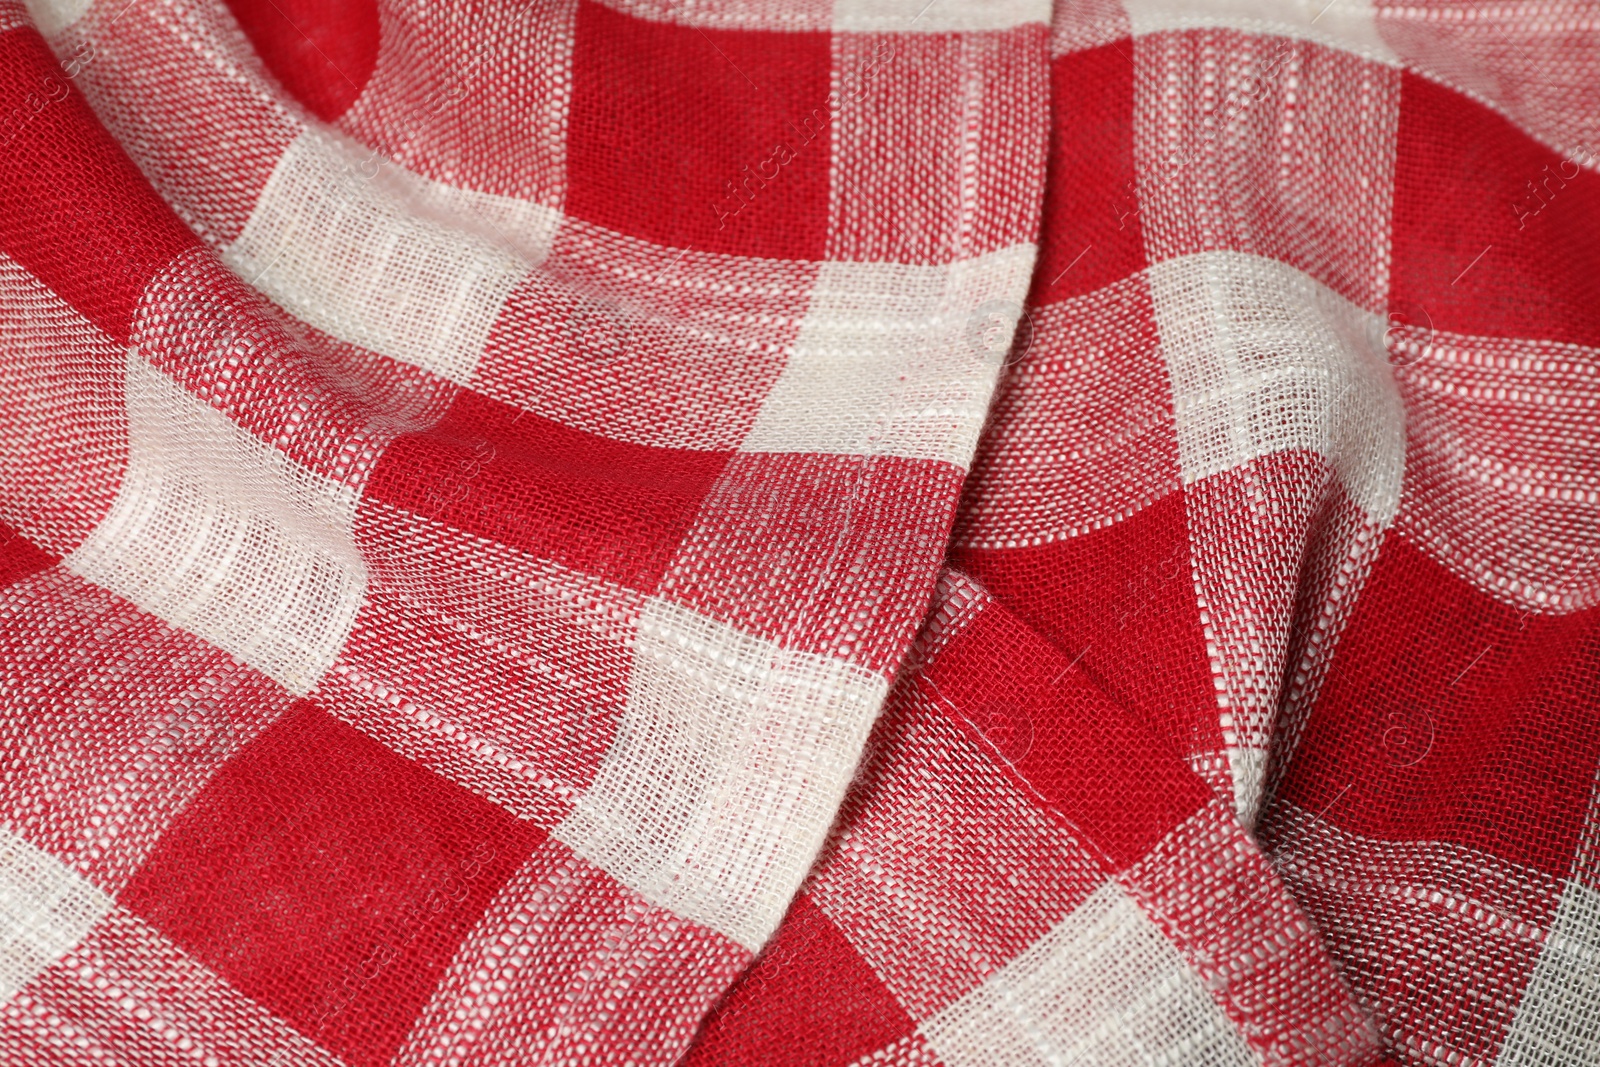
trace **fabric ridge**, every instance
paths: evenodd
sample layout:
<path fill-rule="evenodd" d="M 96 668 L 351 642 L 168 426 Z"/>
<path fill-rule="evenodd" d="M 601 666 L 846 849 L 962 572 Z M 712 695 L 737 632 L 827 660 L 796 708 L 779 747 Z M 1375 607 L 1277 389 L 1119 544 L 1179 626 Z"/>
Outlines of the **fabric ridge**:
<path fill-rule="evenodd" d="M 541 0 L 0 0 L 0 1064 L 249 1067 L 627 1065 L 847 1067 L 1543 1067 L 1600 1063 L 1600 6 L 1579 0 Z"/>

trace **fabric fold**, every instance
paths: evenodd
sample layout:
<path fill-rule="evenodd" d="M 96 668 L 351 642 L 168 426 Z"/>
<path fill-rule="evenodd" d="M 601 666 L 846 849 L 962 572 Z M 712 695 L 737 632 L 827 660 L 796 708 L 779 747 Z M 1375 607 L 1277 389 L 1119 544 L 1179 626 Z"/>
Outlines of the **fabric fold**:
<path fill-rule="evenodd" d="M 8 1064 L 489 1065 L 1545 1065 L 1594 1059 L 1600 546 L 1597 33 L 1586 5 L 1207 0 L 451 0 L 0 0 L 0 1059 Z"/>

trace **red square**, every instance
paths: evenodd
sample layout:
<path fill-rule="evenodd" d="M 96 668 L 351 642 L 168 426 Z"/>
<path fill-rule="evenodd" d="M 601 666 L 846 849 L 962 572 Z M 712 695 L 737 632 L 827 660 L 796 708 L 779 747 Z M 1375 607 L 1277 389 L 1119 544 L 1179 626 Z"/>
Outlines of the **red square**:
<path fill-rule="evenodd" d="M 167 262 L 199 242 L 153 191 L 118 143 L 107 133 L 35 31 L 23 30 L 0 34 L 0 115 L 6 116 L 0 134 L 0 248 L 64 298 L 105 333 L 120 342 L 127 342 L 132 313 L 149 279 Z"/>
<path fill-rule="evenodd" d="M 1114 700 L 1133 711 L 1181 757 L 1212 754 L 1222 750 L 1218 707 L 1195 592 L 1184 495 L 1176 490 L 1130 518 L 1091 533 L 1035 547 L 993 550 L 959 549 L 951 559 L 980 579 L 995 598 L 1071 655 L 1083 654 L 1079 664 Z"/>
<path fill-rule="evenodd" d="M 1125 869 L 1208 801 L 1212 793 L 1161 739 L 1130 713 L 1112 702 L 1066 655 L 998 604 L 990 606 L 945 646 L 926 672 L 948 707 L 962 717 L 1036 794 L 1054 806 L 1077 833 L 1096 848 L 1110 870 Z"/>
<path fill-rule="evenodd" d="M 369 480 L 366 496 L 583 572 L 651 593 L 731 453 L 657 448 L 621 442 L 570 428 L 463 389 L 445 417 L 433 430 L 401 437 L 388 449 Z"/>
<path fill-rule="evenodd" d="M 16 529 L 0 521 L 0 586 L 10 585 L 30 575 L 54 565 L 58 560 L 26 539 Z"/>
<path fill-rule="evenodd" d="M 664 245 L 769 258 L 814 260 L 822 257 L 829 209 L 831 40 L 828 34 L 710 30 L 639 19 L 581 0 L 577 17 L 568 141 L 568 212 L 579 218 Z"/>
<path fill-rule="evenodd" d="M 402 758 L 308 702 L 301 702 L 225 766 L 171 827 L 120 898 L 121 903 L 235 986 L 353 1065 L 387 1064 L 429 998 L 457 948 L 502 885 L 543 838 L 543 834 L 466 790 Z"/>
<path fill-rule="evenodd" d="M 708 1067 L 715 1064 L 769 1064 L 775 1067 L 854 1063 L 914 1031 L 912 1019 L 827 916 L 804 895 L 797 897 L 773 940 L 707 1018 L 696 1040 L 679 1067 Z"/>
<path fill-rule="evenodd" d="M 1532 139 L 1506 119 L 1461 94 L 1407 72 L 1403 79 L 1395 177 L 1391 305 L 1413 322 L 1456 333 L 1545 340 L 1600 345 L 1600 191 L 1600 176 Z"/>
<path fill-rule="evenodd" d="M 1127 39 L 1056 58 L 1052 65 L 1053 123 L 1039 256 L 1030 303 L 1044 304 L 1095 291 L 1146 267 L 1137 194 L 1133 138 L 1134 74 L 1131 40 Z"/>
<path fill-rule="evenodd" d="M 1326 821 L 1350 833 L 1389 842 L 1447 842 L 1483 851 L 1559 878 L 1567 877 L 1589 804 L 1600 753 L 1592 679 L 1600 670 L 1595 611 L 1540 617 L 1493 601 L 1391 531 L 1352 615 L 1321 697 L 1278 795 L 1309 811 L 1326 811 Z"/>
<path fill-rule="evenodd" d="M 295 98 L 322 121 L 331 122 L 344 112 L 361 94 L 376 64 L 379 42 L 378 6 L 376 0 L 226 0 L 227 6 L 243 30 L 261 61 Z"/>

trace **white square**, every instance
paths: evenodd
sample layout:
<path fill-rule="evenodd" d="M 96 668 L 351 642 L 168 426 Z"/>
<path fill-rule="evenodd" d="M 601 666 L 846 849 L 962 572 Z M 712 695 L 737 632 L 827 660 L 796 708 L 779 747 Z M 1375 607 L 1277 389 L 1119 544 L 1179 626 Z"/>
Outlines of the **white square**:
<path fill-rule="evenodd" d="M 788 362 L 742 446 L 742 451 L 872 455 L 939 460 L 964 468 L 969 465 L 1023 300 L 1036 249 L 1027 244 L 943 267 L 872 263 L 824 262 Z"/>
<path fill-rule="evenodd" d="M 1383 319 L 1358 307 L 1298 270 L 1267 258 L 1232 252 L 1210 252 L 1162 261 L 1148 271 L 1160 339 L 1171 382 L 1183 482 L 1189 484 L 1271 454 L 1299 450 L 1317 453 L 1333 464 L 1350 496 L 1382 528 L 1398 509 L 1405 450 L 1405 412 L 1384 354 Z"/>
<path fill-rule="evenodd" d="M 556 226 L 556 212 L 541 205 L 449 189 L 406 172 L 380 156 L 332 134 L 308 129 L 297 138 L 277 165 L 240 236 L 223 251 L 223 260 L 243 279 L 307 323 L 339 339 L 432 372 L 459 384 L 468 385 L 501 306 L 531 265 L 528 255 L 548 246 Z M 443 217 L 451 211 L 475 216 L 477 233 Z M 503 230 L 520 234 L 515 241 L 494 236 Z"/>
<path fill-rule="evenodd" d="M 24 0 L 27 10 L 40 34 L 48 38 L 57 34 L 79 20 L 93 4 L 93 0 Z"/>
<path fill-rule="evenodd" d="M 1048 23 L 1051 13 L 1050 3 L 1039 0 L 836 0 L 833 6 L 833 30 L 841 32 L 879 33 L 961 33 L 1005 30 L 1031 23 Z"/>
<path fill-rule="evenodd" d="M 350 532 L 357 498 L 352 491 L 301 467 L 181 388 L 130 350 L 126 388 L 130 460 L 118 497 L 104 520 L 63 563 L 68 570 L 123 597 L 166 622 L 212 642 L 301 696 L 308 692 L 333 661 L 351 627 L 364 595 L 367 571 Z"/>
<path fill-rule="evenodd" d="M 647 605 L 640 620 L 628 701 L 613 743 L 592 785 L 553 836 L 648 900 L 757 951 L 778 924 L 822 844 L 888 688 L 885 678 L 839 661 L 785 649 L 657 598 Z"/>
<path fill-rule="evenodd" d="M 1191 29 L 1212 28 L 1232 29 L 1247 33 L 1298 38 L 1349 51 L 1375 61 L 1397 66 L 1401 63 L 1377 29 L 1372 0 L 1122 0 L 1135 35 Z"/>
<path fill-rule="evenodd" d="M 1600 600 L 1600 472 L 1595 469 L 1594 410 L 1579 403 L 1574 369 L 1600 365 L 1600 349 L 1564 343 L 1464 335 L 1420 326 L 1395 329 L 1399 386 L 1407 402 L 1411 432 L 1407 507 L 1398 520 L 1399 532 L 1445 567 L 1486 594 L 1521 611 L 1555 615 L 1593 608 Z"/>
<path fill-rule="evenodd" d="M 1176 949 L 1117 884 L 1108 882 L 1040 940 L 977 989 L 920 1026 L 920 1032 L 948 1067 L 1059 1067 L 1064 1064 L 1092 1064 L 1096 1067 L 1252 1067 L 1262 1062 Z"/>
<path fill-rule="evenodd" d="M 799 32 L 828 32 L 833 0 L 594 0 L 608 7 L 639 19 L 707 29 L 753 31 Z"/>
<path fill-rule="evenodd" d="M 114 905 L 107 895 L 52 857 L 0 824 L 0 1004 L 6 1001 L 74 947 Z"/>
<path fill-rule="evenodd" d="M 1128 15 L 1121 0 L 1075 0 L 1075 2 L 1055 5 L 1050 26 L 1050 53 L 1052 60 L 1061 56 L 1114 43 L 1129 37 L 1131 33 Z"/>
<path fill-rule="evenodd" d="M 1594 1063 L 1600 1055 L 1600 893 L 1575 880 L 1568 883 L 1535 970 L 1525 990 L 1496 1063 L 1498 1067 L 1551 1067 L 1558 1064 Z"/>

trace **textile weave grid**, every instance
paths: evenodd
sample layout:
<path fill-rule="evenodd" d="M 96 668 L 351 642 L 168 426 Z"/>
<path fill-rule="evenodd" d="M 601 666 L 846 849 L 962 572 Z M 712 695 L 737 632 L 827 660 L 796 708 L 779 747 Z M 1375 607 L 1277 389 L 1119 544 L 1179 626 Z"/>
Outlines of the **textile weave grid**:
<path fill-rule="evenodd" d="M 1600 612 L 1600 12 L 1590 0 L 1487 6 L 1467 0 L 1076 0 L 500 0 L 432 5 L 406 0 L 0 0 L 0 1063 L 434 1065 L 439 1064 L 1310 1065 L 1599 1063 Z"/>

